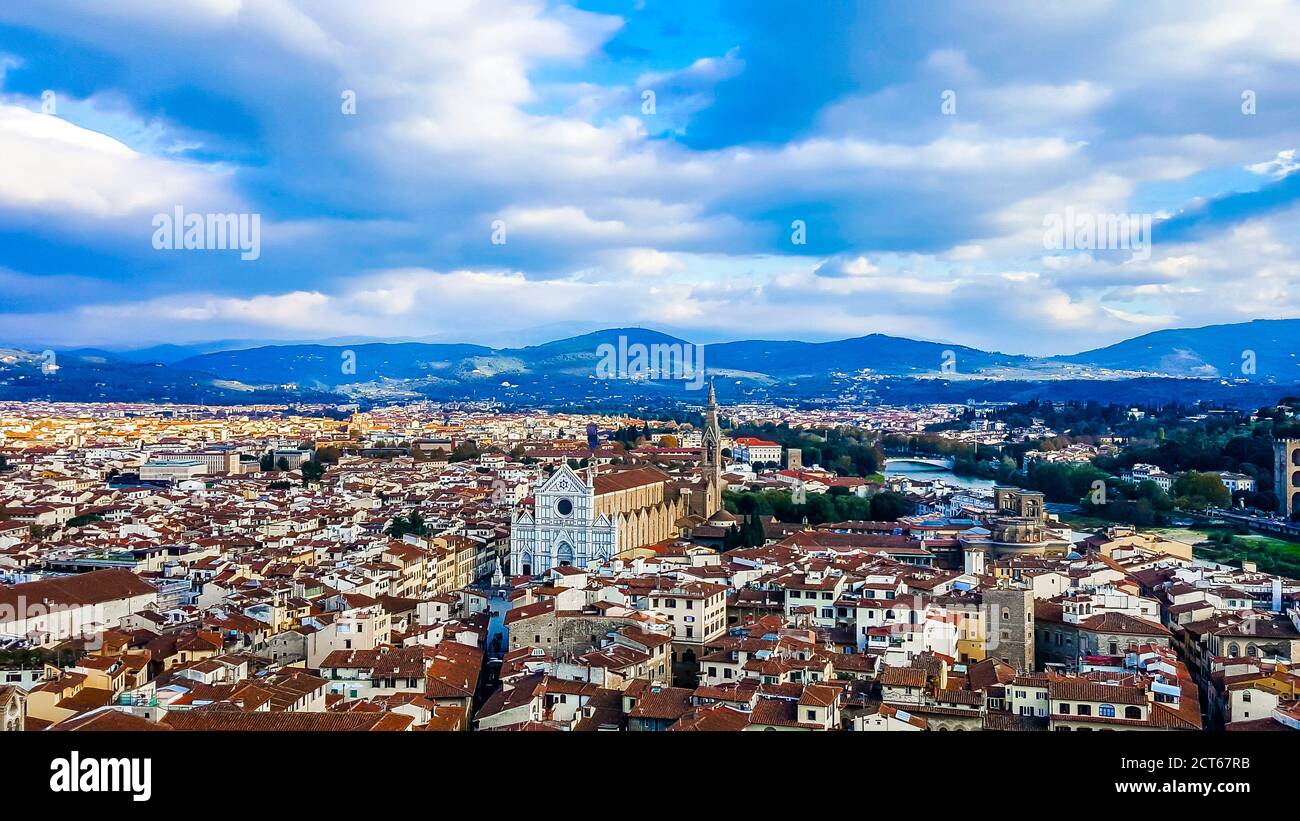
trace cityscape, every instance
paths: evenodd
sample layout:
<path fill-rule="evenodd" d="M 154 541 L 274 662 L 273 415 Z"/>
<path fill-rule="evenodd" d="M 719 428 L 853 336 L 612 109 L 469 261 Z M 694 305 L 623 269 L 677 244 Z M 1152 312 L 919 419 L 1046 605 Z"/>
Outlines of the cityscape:
<path fill-rule="evenodd" d="M 386 402 L 373 408 L 11 402 L 0 405 L 3 507 L 0 531 L 7 729 L 468 730 L 1274 730 L 1300 727 L 1293 666 L 1300 648 L 1300 418 L 1300 398 L 1250 413 L 1046 402 L 812 409 L 720 404 L 710 384 L 695 411 L 675 419 L 505 408 L 491 403 Z"/>
<path fill-rule="evenodd" d="M 1089 797 L 1126 793 L 1249 794 L 1281 789 L 1292 757 L 1263 741 L 1300 728 L 1300 5 L 1290 2 L 1147 4 L 1132 21 L 1115 5 L 940 4 L 507 0 L 476 2 L 47 2 L 0 7 L 0 739 L 60 801 L 91 792 L 172 805 L 190 776 L 342 752 L 312 772 L 340 775 L 392 760 L 389 782 L 424 778 L 429 763 L 489 757 L 499 782 L 539 732 L 597 751 L 655 737 L 659 755 L 631 748 L 640 774 L 687 762 L 687 733 L 785 732 L 737 739 L 731 760 L 820 759 L 866 762 L 885 741 L 901 760 L 1031 758 L 1024 775 L 1055 785 L 1064 755 L 1096 768 Z M 902 786 L 958 783 L 955 768 L 899 776 Z"/>

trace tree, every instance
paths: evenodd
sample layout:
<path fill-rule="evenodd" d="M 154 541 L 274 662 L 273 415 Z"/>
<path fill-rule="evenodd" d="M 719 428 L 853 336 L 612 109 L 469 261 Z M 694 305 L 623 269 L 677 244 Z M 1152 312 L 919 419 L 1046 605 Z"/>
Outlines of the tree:
<path fill-rule="evenodd" d="M 414 511 L 407 517 L 397 516 L 392 519 L 387 530 L 388 535 L 396 539 L 401 539 L 403 535 L 410 534 L 423 536 L 428 534 L 428 528 L 418 511 Z"/>
<path fill-rule="evenodd" d="M 739 528 L 735 527 L 728 527 L 724 529 L 722 545 L 722 552 L 726 552 L 744 546 L 743 537 Z"/>
<path fill-rule="evenodd" d="M 464 441 L 457 444 L 453 450 L 449 458 L 449 462 L 466 461 L 479 458 L 481 452 L 475 443 L 471 441 Z"/>
<path fill-rule="evenodd" d="M 1231 505 L 1231 497 L 1220 477 L 1214 473 L 1194 471 L 1187 471 L 1175 480 L 1173 488 L 1178 506 L 1185 509 L 1202 510 L 1209 506 L 1224 508 Z"/>
<path fill-rule="evenodd" d="M 870 496 L 870 519 L 874 521 L 894 521 L 903 516 L 911 515 L 915 510 L 915 505 L 903 495 L 888 491 L 883 491 Z"/>
<path fill-rule="evenodd" d="M 313 460 L 309 460 L 301 463 L 302 479 L 304 486 L 320 480 L 324 475 L 326 471 L 325 465 L 319 461 Z"/>
<path fill-rule="evenodd" d="M 408 518 L 408 521 L 412 532 L 417 535 L 427 535 L 429 529 L 418 511 L 413 511 Z"/>
<path fill-rule="evenodd" d="M 758 501 L 753 493 L 745 493 L 740 495 L 736 504 L 737 512 L 741 513 L 747 516 L 755 511 L 758 505 Z"/>
<path fill-rule="evenodd" d="M 287 457 L 280 457 L 276 463 L 276 468 L 282 472 L 287 472 L 290 468 L 289 462 Z"/>

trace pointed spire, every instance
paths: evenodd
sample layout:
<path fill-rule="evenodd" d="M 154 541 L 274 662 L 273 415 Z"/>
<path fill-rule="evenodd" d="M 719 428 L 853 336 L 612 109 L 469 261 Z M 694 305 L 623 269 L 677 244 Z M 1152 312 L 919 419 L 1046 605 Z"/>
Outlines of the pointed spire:
<path fill-rule="evenodd" d="M 710 376 L 708 399 L 707 406 L 716 408 L 717 403 L 715 390 L 714 378 Z"/>

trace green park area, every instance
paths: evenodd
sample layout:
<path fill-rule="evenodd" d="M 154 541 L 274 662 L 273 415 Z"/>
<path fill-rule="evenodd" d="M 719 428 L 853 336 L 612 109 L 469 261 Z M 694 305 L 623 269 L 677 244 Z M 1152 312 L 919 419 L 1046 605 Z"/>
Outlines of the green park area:
<path fill-rule="evenodd" d="M 1237 567 L 1244 561 L 1253 561 L 1259 571 L 1300 579 L 1300 543 L 1248 531 L 1209 525 L 1183 527 L 1143 527 L 1141 531 L 1159 534 L 1168 538 L 1193 544 L 1195 557 Z M 1104 519 L 1076 514 L 1060 515 L 1060 521 L 1079 531 L 1096 531 L 1115 524 Z"/>
<path fill-rule="evenodd" d="M 1259 571 L 1300 579 L 1300 544 L 1266 535 L 1237 532 L 1220 528 L 1178 529 L 1178 533 L 1187 533 L 1187 537 L 1167 533 L 1170 537 L 1191 541 L 1190 537 L 1201 536 L 1203 541 L 1193 542 L 1196 557 L 1239 567 L 1242 561 L 1253 561 Z"/>

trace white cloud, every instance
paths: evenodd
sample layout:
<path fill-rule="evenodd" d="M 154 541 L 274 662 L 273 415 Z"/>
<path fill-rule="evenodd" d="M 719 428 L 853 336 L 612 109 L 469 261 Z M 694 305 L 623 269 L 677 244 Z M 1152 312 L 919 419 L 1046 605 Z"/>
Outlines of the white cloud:
<path fill-rule="evenodd" d="M 310 205 L 276 226 L 279 242 L 313 258 L 237 284 L 172 275 L 169 296 L 109 303 L 96 291 L 83 309 L 5 317 L 32 332 L 123 335 L 145 320 L 162 335 L 290 334 L 316 330 L 377 335 L 477 334 L 494 326 L 571 319 L 656 322 L 746 336 L 845 336 L 878 330 L 1023 350 L 1105 342 L 1160 322 L 1191 323 L 1297 311 L 1300 279 L 1292 211 L 1237 226 L 1219 236 L 1156 248 L 1149 262 L 1123 265 L 1100 256 L 1048 254 L 1042 243 L 1045 213 L 1128 213 L 1160 182 L 1185 195 L 1199 175 L 1241 171 L 1300 134 L 1266 113 L 1287 108 L 1284 65 L 1297 63 L 1294 7 L 1262 1 L 1231 9 L 1175 4 L 1137 15 L 1114 2 L 1035 10 L 1015 1 L 984 12 L 955 11 L 949 39 L 941 22 L 921 33 L 946 46 L 915 56 L 889 86 L 833 101 L 788 140 L 692 150 L 686 140 L 660 139 L 664 123 L 639 116 L 640 84 L 681 90 L 658 100 L 673 130 L 689 132 L 691 114 L 710 105 L 722 82 L 746 71 L 747 45 L 612 84 L 573 78 L 623 24 L 619 18 L 559 8 L 541 0 L 384 3 L 206 0 L 109 4 L 55 0 L 39 11 L 17 6 L 0 10 L 5 20 L 56 31 L 119 59 L 149 96 L 197 85 L 248 116 L 258 157 L 236 170 L 179 159 L 195 141 L 109 97 L 92 98 L 76 115 L 92 117 L 118 139 L 13 105 L 0 106 L 0 156 L 17 170 L 0 176 L 0 218 L 8 227 L 75 219 L 79 242 L 103 247 L 82 224 L 112 228 L 182 202 L 189 210 L 229 210 L 238 190 L 269 192 L 268 202 Z M 806 205 L 829 215 L 811 229 L 838 253 L 780 258 L 788 208 Z M 1247 169 L 1279 179 L 1298 166 L 1293 149 Z M 1235 94 L 1260 87 L 1261 115 L 1243 130 Z M 506 219 L 509 244 L 496 250 L 486 241 L 491 219 Z M 958 89 L 958 115 L 941 116 L 937 89 Z M 357 116 L 335 114 L 342 88 L 358 94 Z M 125 263 L 127 295 L 144 275 Z M 282 163 L 299 171 L 276 179 Z"/>
<path fill-rule="evenodd" d="M 117 219 L 169 210 L 179 203 L 195 210 L 226 211 L 236 200 L 229 190 L 230 170 L 141 154 L 112 138 L 77 126 L 54 115 L 37 113 L 15 105 L 0 105 L 0 155 L 5 158 L 4 173 L 0 175 L 0 206 L 31 215 L 41 214 L 49 221 L 69 217 Z M 147 230 L 148 219 L 142 223 L 142 232 Z"/>
<path fill-rule="evenodd" d="M 658 277 L 668 274 L 677 273 L 685 269 L 684 263 L 678 255 L 664 252 L 651 248 L 633 248 L 622 254 L 622 265 L 629 272 L 637 276 L 648 277 Z"/>
<path fill-rule="evenodd" d="M 1297 161 L 1295 148 L 1283 151 L 1279 151 L 1275 159 L 1268 161 L 1247 165 L 1246 169 L 1255 174 L 1270 176 L 1276 179 L 1281 179 L 1295 171 L 1300 169 L 1300 161 Z"/>

